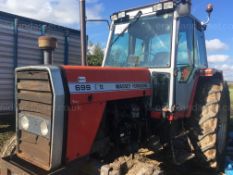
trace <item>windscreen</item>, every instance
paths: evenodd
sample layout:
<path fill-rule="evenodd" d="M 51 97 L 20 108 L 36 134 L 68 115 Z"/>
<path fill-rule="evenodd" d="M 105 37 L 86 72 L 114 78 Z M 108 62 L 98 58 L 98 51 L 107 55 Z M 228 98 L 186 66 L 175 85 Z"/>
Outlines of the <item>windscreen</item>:
<path fill-rule="evenodd" d="M 171 44 L 172 32 L 172 28 L 173 14 L 165 14 L 163 15 L 157 15 L 140 17 L 136 19 L 129 20 L 128 22 L 116 24 L 113 33 L 110 43 L 107 55 L 105 62 L 105 66 L 122 67 L 141 67 L 162 68 L 166 68 L 170 66 Z"/>

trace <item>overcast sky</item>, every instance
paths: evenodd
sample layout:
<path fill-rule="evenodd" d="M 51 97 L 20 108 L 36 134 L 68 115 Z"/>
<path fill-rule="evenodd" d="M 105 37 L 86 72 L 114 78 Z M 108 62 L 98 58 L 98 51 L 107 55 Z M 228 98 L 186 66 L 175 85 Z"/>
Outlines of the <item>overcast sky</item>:
<path fill-rule="evenodd" d="M 233 81 L 233 44 L 233 20 L 230 14 L 232 13 L 233 1 L 229 0 L 222 1 L 216 0 L 193 0 L 193 14 L 204 21 L 206 18 L 205 7 L 208 2 L 214 3 L 215 9 L 210 24 L 206 32 L 206 40 L 209 64 L 212 67 L 224 70 L 225 78 Z M 41 20 L 77 29 L 79 28 L 79 0 L 0 0 L 0 10 L 10 13 Z M 102 18 L 109 19 L 109 16 L 114 12 L 132 7 L 153 3 L 155 0 L 105 0 L 87 0 L 87 17 L 90 19 L 98 19 Z M 106 24 L 88 23 L 88 34 L 91 41 L 95 43 L 100 43 L 104 47 L 107 39 L 108 29 Z"/>

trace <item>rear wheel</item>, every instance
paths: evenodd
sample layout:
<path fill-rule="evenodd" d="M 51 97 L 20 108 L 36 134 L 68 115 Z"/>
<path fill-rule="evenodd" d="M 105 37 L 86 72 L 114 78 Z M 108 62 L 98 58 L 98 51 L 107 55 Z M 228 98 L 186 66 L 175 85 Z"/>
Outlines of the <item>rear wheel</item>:
<path fill-rule="evenodd" d="M 229 93 L 227 84 L 225 84 L 218 80 L 214 80 L 216 81 L 204 82 L 202 83 L 197 90 L 194 109 L 192 117 L 188 121 L 188 129 L 191 129 L 190 137 L 193 145 L 196 151 L 196 156 L 200 165 L 209 168 L 213 169 L 215 171 L 219 171 L 224 163 L 224 159 L 227 143 L 228 127 L 230 115 L 230 104 Z"/>

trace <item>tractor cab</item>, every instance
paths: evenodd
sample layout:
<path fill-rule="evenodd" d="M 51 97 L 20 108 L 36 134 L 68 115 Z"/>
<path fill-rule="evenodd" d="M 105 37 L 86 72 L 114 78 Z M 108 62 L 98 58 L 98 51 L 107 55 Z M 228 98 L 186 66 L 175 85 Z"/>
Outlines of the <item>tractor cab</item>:
<path fill-rule="evenodd" d="M 199 22 L 196 18 L 191 15 L 191 2 L 187 0 L 185 1 L 164 1 L 141 8 L 137 8 L 116 13 L 111 16 L 112 21 L 111 30 L 107 46 L 105 57 L 103 62 L 103 66 L 120 67 L 125 67 L 129 68 L 136 67 L 148 68 L 151 72 L 153 91 L 153 97 L 151 105 L 153 111 L 165 111 L 174 112 L 174 110 L 184 112 L 188 110 L 188 104 L 192 97 L 192 93 L 196 78 L 196 72 L 202 68 L 207 68 L 207 58 L 206 53 L 204 32 L 206 28 L 206 24 Z"/>

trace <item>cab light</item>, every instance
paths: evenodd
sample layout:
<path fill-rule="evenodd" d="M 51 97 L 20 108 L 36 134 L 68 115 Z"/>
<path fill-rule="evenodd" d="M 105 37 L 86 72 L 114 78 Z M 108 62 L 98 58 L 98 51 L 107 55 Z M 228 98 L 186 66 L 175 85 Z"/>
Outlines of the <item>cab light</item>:
<path fill-rule="evenodd" d="M 163 5 L 164 10 L 167 10 L 175 8 L 174 7 L 174 2 L 165 2 Z"/>
<path fill-rule="evenodd" d="M 118 18 L 125 18 L 126 16 L 126 12 L 122 12 L 118 13 Z"/>
<path fill-rule="evenodd" d="M 114 21 L 118 20 L 118 16 L 119 15 L 115 14 L 111 16 L 111 20 Z"/>
<path fill-rule="evenodd" d="M 153 6 L 153 11 L 159 11 L 163 10 L 163 6 L 162 3 L 160 3 Z"/>

